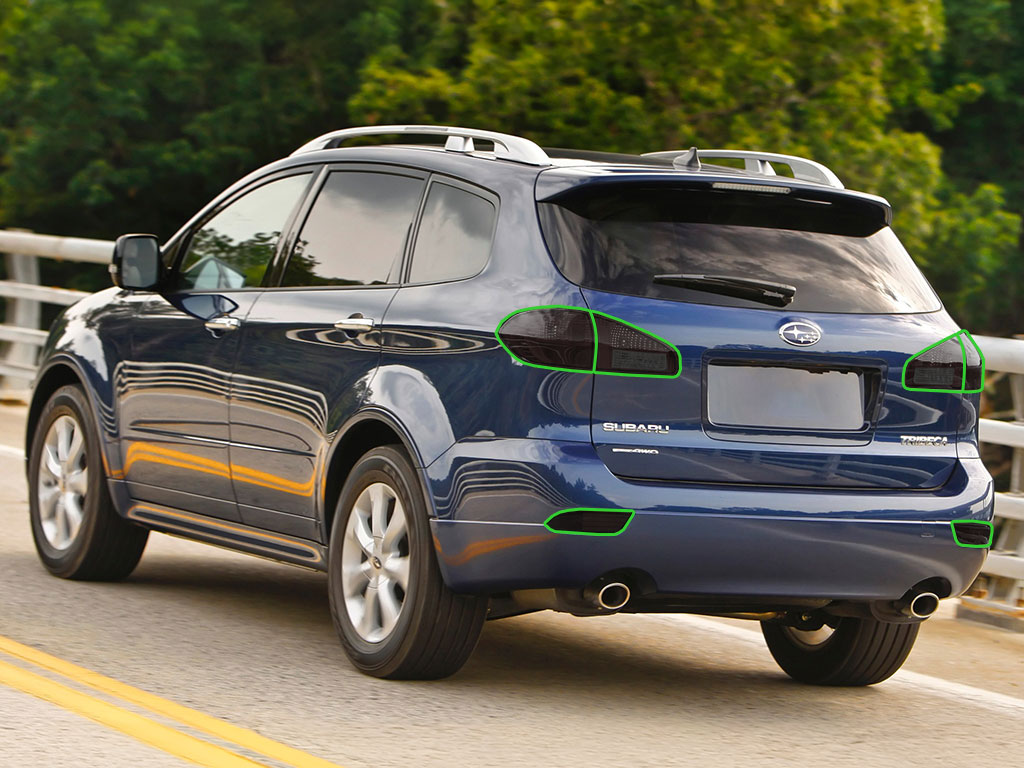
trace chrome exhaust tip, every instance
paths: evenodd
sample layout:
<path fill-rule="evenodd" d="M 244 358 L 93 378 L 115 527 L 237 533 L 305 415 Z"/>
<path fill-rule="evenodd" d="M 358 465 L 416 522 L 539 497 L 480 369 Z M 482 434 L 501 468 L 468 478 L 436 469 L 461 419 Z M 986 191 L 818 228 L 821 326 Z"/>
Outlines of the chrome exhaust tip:
<path fill-rule="evenodd" d="M 597 594 L 597 602 L 600 607 L 606 610 L 613 611 L 617 611 L 626 605 L 630 598 L 630 589 L 626 584 L 619 582 L 611 582 L 601 587 Z"/>
<path fill-rule="evenodd" d="M 929 592 L 923 592 L 916 595 L 902 608 L 902 612 L 906 615 L 921 619 L 927 618 L 936 612 L 939 606 L 939 598 L 935 593 Z"/>

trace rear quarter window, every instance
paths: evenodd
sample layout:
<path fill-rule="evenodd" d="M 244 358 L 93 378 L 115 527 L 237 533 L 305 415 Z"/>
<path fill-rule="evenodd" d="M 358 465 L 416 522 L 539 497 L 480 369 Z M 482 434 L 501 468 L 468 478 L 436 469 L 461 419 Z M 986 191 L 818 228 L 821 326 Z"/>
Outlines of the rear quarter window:
<path fill-rule="evenodd" d="M 939 299 L 885 220 L 883 208 L 856 198 L 814 199 L 800 196 L 799 190 L 787 195 L 665 187 L 615 187 L 560 196 L 557 201 L 538 203 L 543 234 L 557 266 L 568 279 L 584 287 L 625 294 L 686 302 L 765 309 L 769 306 L 754 300 L 654 282 L 655 275 L 709 275 L 760 280 L 789 285 L 797 289 L 786 311 L 853 313 L 919 313 L 940 309 Z"/>
<path fill-rule="evenodd" d="M 429 187 L 417 233 L 410 267 L 409 282 L 416 283 L 450 281 L 474 276 L 482 270 L 489 258 L 497 209 L 493 202 L 463 188 L 435 180 Z"/>

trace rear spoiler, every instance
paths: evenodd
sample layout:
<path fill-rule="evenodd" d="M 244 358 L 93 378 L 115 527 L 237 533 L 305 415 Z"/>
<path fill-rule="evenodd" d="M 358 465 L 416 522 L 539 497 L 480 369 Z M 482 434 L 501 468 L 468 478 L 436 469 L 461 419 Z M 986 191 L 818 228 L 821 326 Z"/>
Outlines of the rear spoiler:
<path fill-rule="evenodd" d="M 880 216 L 886 227 L 892 223 L 892 208 L 888 201 L 878 196 L 782 176 L 752 177 L 705 164 L 699 172 L 685 173 L 673 168 L 659 169 L 638 166 L 633 169 L 617 167 L 586 165 L 546 169 L 539 174 L 535 186 L 535 197 L 538 202 L 563 204 L 595 194 L 607 193 L 611 187 L 620 187 L 623 195 L 628 196 L 631 190 L 649 189 L 659 187 L 694 190 L 705 190 L 711 193 L 725 189 L 735 190 L 739 187 L 750 193 L 756 193 L 760 187 L 766 192 L 786 191 L 788 198 L 845 204 L 873 211 L 873 218 Z"/>

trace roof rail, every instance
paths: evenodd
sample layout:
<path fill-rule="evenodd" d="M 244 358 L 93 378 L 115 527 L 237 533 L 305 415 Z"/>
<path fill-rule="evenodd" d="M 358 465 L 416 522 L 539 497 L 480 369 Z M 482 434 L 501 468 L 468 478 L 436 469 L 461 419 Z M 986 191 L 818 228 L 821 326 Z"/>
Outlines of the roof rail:
<path fill-rule="evenodd" d="M 343 142 L 353 137 L 396 134 L 448 136 L 444 150 L 469 154 L 475 151 L 473 138 L 493 142 L 495 157 L 535 165 L 551 165 L 550 158 L 542 148 L 531 140 L 522 137 L 491 131 L 448 126 L 422 125 L 383 125 L 350 128 L 333 131 L 318 137 L 295 150 L 292 155 L 336 147 Z"/>
<path fill-rule="evenodd" d="M 772 162 L 789 166 L 795 179 L 823 184 L 840 190 L 845 188 L 835 173 L 825 166 L 809 159 L 788 155 L 756 151 L 734 150 L 700 149 L 698 150 L 677 150 L 646 153 L 642 156 L 667 158 L 673 161 L 689 156 L 691 152 L 700 159 L 743 159 L 746 173 L 768 176 L 776 176 Z"/>

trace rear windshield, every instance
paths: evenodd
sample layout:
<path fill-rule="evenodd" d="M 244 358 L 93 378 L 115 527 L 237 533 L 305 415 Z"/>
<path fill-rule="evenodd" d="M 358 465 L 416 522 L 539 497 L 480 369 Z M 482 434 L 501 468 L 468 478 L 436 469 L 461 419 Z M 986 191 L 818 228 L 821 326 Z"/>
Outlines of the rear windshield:
<path fill-rule="evenodd" d="M 677 188 L 619 186 L 594 190 L 578 190 L 553 202 L 538 203 L 544 236 L 557 266 L 568 279 L 585 287 L 625 294 L 697 303 L 755 308 L 771 308 L 760 301 L 653 282 L 655 275 L 711 275 L 781 283 L 797 289 L 786 310 L 846 313 L 915 313 L 940 309 L 938 298 L 886 222 L 883 208 L 856 198 L 821 200 L 802 197 L 796 189 L 789 195 Z"/>

